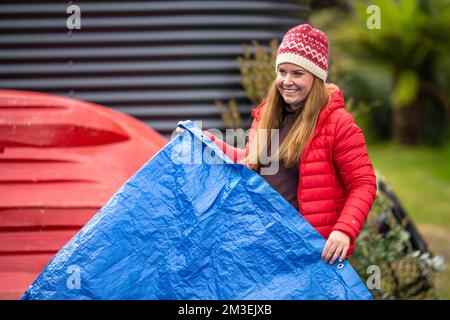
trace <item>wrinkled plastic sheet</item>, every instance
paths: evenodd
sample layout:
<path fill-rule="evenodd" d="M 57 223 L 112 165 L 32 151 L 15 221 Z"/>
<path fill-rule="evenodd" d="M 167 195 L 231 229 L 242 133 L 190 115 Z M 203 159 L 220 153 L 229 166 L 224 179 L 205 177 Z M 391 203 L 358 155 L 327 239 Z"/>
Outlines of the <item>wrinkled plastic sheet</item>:
<path fill-rule="evenodd" d="M 331 265 L 321 260 L 321 253 L 326 241 L 297 211 L 258 174 L 242 165 L 233 163 L 191 120 L 181 124 L 187 131 L 172 140 L 125 183 L 101 210 L 60 250 L 24 294 L 22 299 L 320 299 L 372 299 L 371 295 L 348 261 Z"/>

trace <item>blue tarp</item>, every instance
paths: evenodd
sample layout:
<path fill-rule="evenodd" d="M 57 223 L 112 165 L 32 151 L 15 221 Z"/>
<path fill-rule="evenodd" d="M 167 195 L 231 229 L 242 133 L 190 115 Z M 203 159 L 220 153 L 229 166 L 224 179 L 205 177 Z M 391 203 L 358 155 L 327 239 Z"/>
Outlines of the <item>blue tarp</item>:
<path fill-rule="evenodd" d="M 341 264 L 329 265 L 321 260 L 321 253 L 326 240 L 278 193 L 258 174 L 242 165 L 233 163 L 191 120 L 182 124 L 186 131 L 172 140 L 119 189 L 111 199 L 55 256 L 24 294 L 22 299 L 372 299 L 371 295 L 353 268 L 346 260 Z"/>

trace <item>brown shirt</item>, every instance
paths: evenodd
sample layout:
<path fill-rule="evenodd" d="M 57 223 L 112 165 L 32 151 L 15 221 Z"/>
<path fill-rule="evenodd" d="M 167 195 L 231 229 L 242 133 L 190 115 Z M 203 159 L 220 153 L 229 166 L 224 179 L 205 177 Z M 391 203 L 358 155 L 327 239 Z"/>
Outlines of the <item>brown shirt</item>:
<path fill-rule="evenodd" d="M 278 172 L 272 175 L 260 175 L 277 191 L 298 211 L 297 191 L 298 189 L 299 175 L 298 164 L 293 166 L 292 168 L 286 168 L 283 161 L 280 160 Z M 293 110 L 289 105 L 285 105 L 284 114 L 284 121 L 280 129 L 279 136 L 279 142 L 280 146 L 288 134 L 301 111 L 302 107 L 297 110 Z M 265 167 L 269 165 L 264 165 L 261 167 Z"/>

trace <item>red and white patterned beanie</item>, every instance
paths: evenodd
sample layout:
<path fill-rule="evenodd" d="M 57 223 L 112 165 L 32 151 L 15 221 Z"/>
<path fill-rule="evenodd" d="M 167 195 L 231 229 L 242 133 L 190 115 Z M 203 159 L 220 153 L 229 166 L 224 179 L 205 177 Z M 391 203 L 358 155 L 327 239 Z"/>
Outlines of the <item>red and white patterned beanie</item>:
<path fill-rule="evenodd" d="M 324 81 L 326 80 L 328 69 L 328 39 L 324 33 L 308 24 L 301 24 L 289 30 L 284 36 L 282 42 L 277 50 L 276 69 L 277 70 L 279 64 L 286 63 L 293 63 L 305 69 Z"/>

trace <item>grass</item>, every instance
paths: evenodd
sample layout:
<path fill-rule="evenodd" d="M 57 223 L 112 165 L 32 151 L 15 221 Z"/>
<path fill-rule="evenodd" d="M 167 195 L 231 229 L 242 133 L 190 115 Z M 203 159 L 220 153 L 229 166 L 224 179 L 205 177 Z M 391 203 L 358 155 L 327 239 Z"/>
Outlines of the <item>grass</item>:
<path fill-rule="evenodd" d="M 368 145 L 369 154 L 374 166 L 388 181 L 429 245 L 431 250 L 434 254 L 443 256 L 446 260 L 447 268 L 438 275 L 436 281 L 437 296 L 442 299 L 450 299 L 450 238 L 447 234 L 450 234 L 450 143 L 440 148 L 399 146 L 392 143 L 383 144 L 372 144 Z"/>

